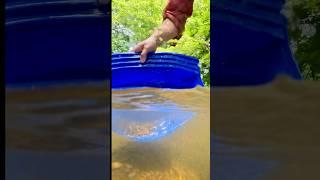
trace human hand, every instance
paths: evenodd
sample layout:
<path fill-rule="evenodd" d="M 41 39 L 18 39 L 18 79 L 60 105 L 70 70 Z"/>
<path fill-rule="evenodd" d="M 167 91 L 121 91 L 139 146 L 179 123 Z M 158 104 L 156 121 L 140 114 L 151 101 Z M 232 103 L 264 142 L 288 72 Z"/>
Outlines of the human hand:
<path fill-rule="evenodd" d="M 137 44 L 131 51 L 136 52 L 141 52 L 140 56 L 140 60 L 143 64 L 145 62 L 147 58 L 147 54 L 150 52 L 155 52 L 157 48 L 159 45 L 159 38 L 156 37 L 152 35 L 153 36 L 151 36 L 145 40 Z"/>
<path fill-rule="evenodd" d="M 161 28 L 156 29 L 152 35 L 147 39 L 137 44 L 131 51 L 136 52 L 141 52 L 140 59 L 140 60 L 143 64 L 145 62 L 147 58 L 147 54 L 150 52 L 155 52 L 158 47 L 164 42 L 166 42 L 171 39 L 178 36 L 178 30 L 175 26 L 173 22 L 169 19 L 165 19 L 160 27 Z"/>

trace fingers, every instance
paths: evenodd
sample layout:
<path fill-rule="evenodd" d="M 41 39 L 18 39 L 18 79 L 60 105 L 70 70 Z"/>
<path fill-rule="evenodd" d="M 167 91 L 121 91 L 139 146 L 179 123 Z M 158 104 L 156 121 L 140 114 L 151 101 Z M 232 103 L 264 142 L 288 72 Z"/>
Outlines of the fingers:
<path fill-rule="evenodd" d="M 148 48 L 145 47 L 145 43 L 143 42 L 138 43 L 133 49 L 132 49 L 129 51 L 136 52 L 141 52 L 140 57 L 140 61 L 143 63 L 146 61 L 148 52 Z"/>
<path fill-rule="evenodd" d="M 142 51 L 141 55 L 140 56 L 140 61 L 143 63 L 146 61 L 148 52 L 147 48 L 144 48 Z"/>
<path fill-rule="evenodd" d="M 141 43 L 138 43 L 135 47 L 130 50 L 130 51 L 135 52 L 141 52 L 142 51 L 144 47 L 144 43 L 143 42 L 139 42 Z"/>
<path fill-rule="evenodd" d="M 144 41 L 139 43 L 132 49 L 130 50 L 132 51 L 138 53 L 136 52 L 141 52 L 140 56 L 140 60 L 143 64 L 147 59 L 147 56 L 148 52 L 152 52 L 156 51 L 157 47 L 157 45 L 156 41 L 152 38 L 148 38 L 148 39 Z"/>

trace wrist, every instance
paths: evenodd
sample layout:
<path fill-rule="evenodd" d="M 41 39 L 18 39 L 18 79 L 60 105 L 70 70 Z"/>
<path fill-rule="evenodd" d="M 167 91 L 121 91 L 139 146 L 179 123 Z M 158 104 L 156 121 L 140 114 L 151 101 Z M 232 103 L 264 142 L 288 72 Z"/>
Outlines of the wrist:
<path fill-rule="evenodd" d="M 161 34 L 157 33 L 155 33 L 151 35 L 150 38 L 155 41 L 157 46 L 160 46 L 163 42 L 163 36 L 162 38 Z"/>

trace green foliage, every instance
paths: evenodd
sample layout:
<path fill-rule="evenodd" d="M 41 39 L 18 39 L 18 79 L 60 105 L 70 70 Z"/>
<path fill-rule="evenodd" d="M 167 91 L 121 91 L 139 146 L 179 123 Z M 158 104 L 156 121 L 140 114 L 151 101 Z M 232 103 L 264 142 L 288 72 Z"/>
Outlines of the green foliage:
<path fill-rule="evenodd" d="M 154 28 L 158 27 L 162 21 L 162 12 L 166 4 L 166 0 L 149 1 L 129 0 L 124 1 L 112 1 L 112 52 L 123 52 L 128 51 L 130 47 L 150 36 Z M 192 17 L 188 19 L 185 30 L 181 39 L 179 40 L 172 40 L 158 48 L 158 51 L 180 53 L 195 57 L 200 60 L 201 76 L 206 86 L 210 86 L 210 6 L 210 0 L 195 0 L 194 5 L 194 9 Z"/>
<path fill-rule="evenodd" d="M 123 0 L 119 1 L 114 0 L 112 3 L 112 52 L 125 52 L 129 50 L 130 46 L 133 46 L 137 43 L 145 39 L 150 35 L 152 30 L 158 26 L 159 26 L 162 21 L 162 11 L 165 5 L 166 1 L 164 0 L 151 1 L 129 0 Z"/>
<path fill-rule="evenodd" d="M 194 9 L 192 17 L 188 19 L 184 33 L 181 39 L 176 42 L 175 46 L 168 46 L 163 48 L 159 48 L 159 51 L 177 52 L 180 53 L 196 57 L 200 60 L 201 75 L 204 82 L 206 86 L 210 85 L 210 0 L 196 0 L 194 3 Z M 173 42 L 169 41 L 169 44 Z"/>
<path fill-rule="evenodd" d="M 299 63 L 300 69 L 301 69 L 305 79 L 312 80 L 320 80 L 320 0 L 288 0 L 285 10 L 285 14 L 287 15 L 289 22 L 289 34 L 293 48 L 293 51 Z"/>

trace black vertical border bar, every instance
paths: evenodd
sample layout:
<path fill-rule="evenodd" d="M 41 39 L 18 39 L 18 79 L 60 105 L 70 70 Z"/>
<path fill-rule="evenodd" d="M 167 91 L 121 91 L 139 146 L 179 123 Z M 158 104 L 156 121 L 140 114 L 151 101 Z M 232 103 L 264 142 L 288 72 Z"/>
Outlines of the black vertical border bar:
<path fill-rule="evenodd" d="M 106 19 L 103 20 L 106 22 L 103 22 L 105 29 L 104 28 L 105 33 L 104 40 L 105 38 L 106 46 L 106 52 L 105 56 L 106 58 L 102 60 L 105 62 L 106 74 L 106 78 L 107 82 L 106 87 L 106 113 L 107 111 L 106 120 L 106 125 L 105 129 L 106 135 L 106 147 L 105 145 L 107 157 L 106 158 L 106 177 L 111 180 L 111 150 L 111 120 L 112 114 L 111 116 L 112 109 L 111 104 L 112 106 L 112 95 L 111 86 L 112 82 L 111 63 L 111 57 L 112 53 L 111 48 L 112 42 L 111 33 L 112 35 L 111 26 L 111 22 L 112 18 L 111 16 L 112 12 L 111 6 L 112 0 L 97 0 L 98 8 L 103 12 L 106 14 Z"/>

